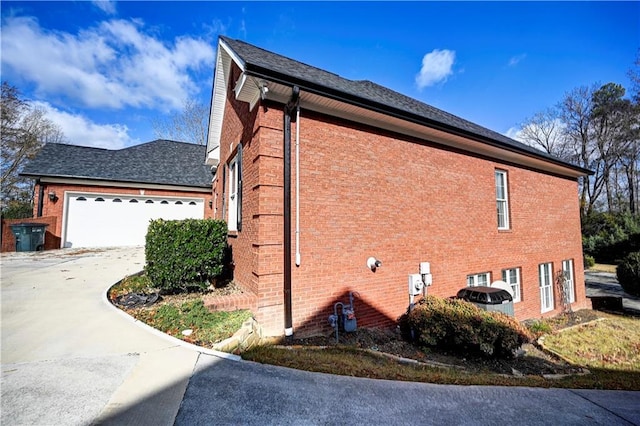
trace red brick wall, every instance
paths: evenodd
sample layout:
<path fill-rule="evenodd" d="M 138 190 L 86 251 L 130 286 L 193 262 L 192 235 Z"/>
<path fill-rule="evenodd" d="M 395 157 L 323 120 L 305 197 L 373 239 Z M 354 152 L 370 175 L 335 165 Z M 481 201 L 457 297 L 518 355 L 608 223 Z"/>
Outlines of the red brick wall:
<path fill-rule="evenodd" d="M 541 315 L 537 272 L 539 263 L 553 262 L 554 273 L 560 270 L 562 260 L 574 259 L 576 298 L 574 309 L 586 307 L 578 201 L 576 181 L 557 177 L 449 150 L 430 142 L 417 140 L 302 110 L 300 124 L 300 247 L 302 263 L 292 271 L 294 330 L 299 334 L 330 332 L 327 320 L 336 302 L 348 302 L 348 292 L 356 292 L 355 307 L 359 326 L 389 325 L 405 312 L 409 302 L 407 274 L 418 273 L 419 262 L 430 262 L 434 282 L 428 293 L 445 297 L 451 296 L 465 286 L 467 274 L 491 272 L 491 281 L 501 280 L 501 269 L 521 267 L 522 301 L 514 305 L 518 319 L 555 315 L 560 311 L 558 292 L 554 311 Z M 259 104 L 250 113 L 246 104 L 236 102 L 229 89 L 221 140 L 221 168 L 232 158 L 238 141 L 243 141 L 243 230 L 231 235 L 235 267 L 235 280 L 258 296 L 256 317 L 267 334 L 281 335 L 283 331 L 283 159 L 283 113 L 281 105 Z M 507 170 L 510 202 L 510 231 L 497 231 L 494 171 Z M 222 168 L 213 188 L 217 199 L 217 217 L 222 218 Z M 369 255 L 380 259 L 383 265 L 374 273 L 365 266 Z M 295 215 L 295 194 L 292 194 L 292 223 Z M 229 82 L 236 82 L 237 68 Z M 295 186 L 295 175 L 292 170 L 292 190 Z M 293 222 L 291 240 L 296 241 Z"/>
<path fill-rule="evenodd" d="M 86 192 L 112 194 L 141 194 L 142 189 L 134 188 L 106 187 L 86 185 L 81 185 L 50 183 L 36 184 L 35 191 L 33 221 L 38 221 L 41 219 L 36 217 L 38 212 L 39 192 L 39 185 L 44 185 L 44 196 L 42 214 L 43 217 L 52 216 L 58 218 L 53 226 L 48 228 L 48 232 L 51 232 L 53 236 L 57 237 L 58 245 L 56 248 L 60 248 L 62 234 L 64 201 L 66 192 Z M 179 191 L 174 191 L 151 189 L 144 188 L 144 195 L 153 196 L 167 196 L 182 197 L 205 198 L 205 217 L 213 217 L 213 208 L 209 207 L 210 194 L 205 192 Z M 58 198 L 56 201 L 51 201 L 47 195 L 53 191 Z"/>
<path fill-rule="evenodd" d="M 53 230 L 56 230 L 57 217 L 53 216 L 47 216 L 47 217 L 20 219 L 2 219 L 2 237 L 1 252 L 12 252 L 16 251 L 16 243 L 15 238 L 10 225 L 24 223 L 32 223 L 45 224 L 49 225 L 45 229 L 45 240 L 44 249 L 47 250 L 55 249 L 60 247 L 60 237 L 55 234 Z"/>
<path fill-rule="evenodd" d="M 409 273 L 417 273 L 420 261 L 430 262 L 434 281 L 427 293 L 447 297 L 466 286 L 467 274 L 491 272 L 491 281 L 501 279 L 501 269 L 521 267 L 522 301 L 515 304 L 515 315 L 521 319 L 540 317 L 540 295 L 538 285 L 538 263 L 553 262 L 554 272 L 561 270 L 561 260 L 574 259 L 577 306 L 584 307 L 586 303 L 583 277 L 579 213 L 576 181 L 551 176 L 511 165 L 450 151 L 426 142 L 383 133 L 369 128 L 303 111 L 300 123 L 301 148 L 300 207 L 302 265 L 293 271 L 294 322 L 314 330 L 327 328 L 327 317 L 336 301 L 346 302 L 345 296 L 351 291 L 357 292 L 356 311 L 359 323 L 371 325 L 389 324 L 405 311 L 409 302 L 407 279 Z M 503 232 L 497 229 L 494 173 L 496 169 L 508 171 L 511 229 Z M 369 255 L 382 260 L 382 266 L 374 273 L 365 266 Z M 558 313 L 560 309 L 556 301 L 556 309 L 544 316 Z M 365 312 L 358 312 L 358 305 L 366 307 Z"/>
<path fill-rule="evenodd" d="M 283 262 L 282 169 L 282 137 L 283 115 L 281 107 L 276 105 L 265 107 L 261 104 L 249 112 L 248 105 L 235 100 L 232 85 L 239 77 L 239 70 L 234 68 L 231 75 L 220 145 L 221 162 L 214 182 L 214 197 L 216 201 L 216 218 L 228 220 L 228 187 L 229 183 L 228 164 L 235 156 L 239 142 L 243 144 L 242 229 L 237 232 L 230 232 L 229 239 L 235 265 L 234 280 L 256 296 L 257 302 L 255 314 L 267 333 L 276 335 L 282 330 L 283 318 Z M 226 173 L 226 187 L 223 191 L 223 173 Z M 226 199 L 224 208 L 222 198 Z"/>

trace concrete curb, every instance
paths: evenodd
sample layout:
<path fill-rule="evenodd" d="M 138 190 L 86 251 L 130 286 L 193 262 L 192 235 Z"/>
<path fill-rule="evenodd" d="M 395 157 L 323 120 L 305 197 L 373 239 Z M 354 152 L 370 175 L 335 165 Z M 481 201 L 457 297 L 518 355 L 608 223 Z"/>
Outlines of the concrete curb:
<path fill-rule="evenodd" d="M 154 328 L 143 322 L 138 320 L 122 310 L 113 305 L 108 298 L 108 293 L 111 288 L 121 282 L 121 280 L 109 286 L 102 293 L 102 298 L 103 302 L 122 316 L 142 328 L 176 345 L 201 353 L 214 356 L 225 359 L 238 362 L 243 360 L 240 356 L 215 350 L 198 346 L 174 337 Z M 138 273 L 129 275 L 130 276 L 134 276 L 141 273 L 142 271 Z"/>

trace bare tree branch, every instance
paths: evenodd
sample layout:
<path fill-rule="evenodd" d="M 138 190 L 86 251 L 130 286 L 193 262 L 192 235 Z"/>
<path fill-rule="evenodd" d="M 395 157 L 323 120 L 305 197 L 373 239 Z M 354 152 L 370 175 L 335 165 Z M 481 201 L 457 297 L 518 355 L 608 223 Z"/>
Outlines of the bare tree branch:
<path fill-rule="evenodd" d="M 167 139 L 192 143 L 205 146 L 207 133 L 209 109 L 203 104 L 199 103 L 192 99 L 187 99 L 184 103 L 183 110 L 166 118 L 158 118 L 153 120 L 152 124 L 155 136 L 161 139 Z"/>

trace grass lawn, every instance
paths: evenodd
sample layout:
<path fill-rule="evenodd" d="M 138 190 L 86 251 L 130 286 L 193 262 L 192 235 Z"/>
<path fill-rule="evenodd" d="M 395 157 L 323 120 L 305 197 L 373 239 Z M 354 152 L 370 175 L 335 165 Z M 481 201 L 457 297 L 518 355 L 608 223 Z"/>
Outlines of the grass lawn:
<path fill-rule="evenodd" d="M 597 263 L 594 266 L 588 269 L 589 271 L 602 272 L 616 273 L 616 265 L 605 264 L 601 264 Z"/>
<path fill-rule="evenodd" d="M 640 319 L 635 318 L 607 315 L 603 320 L 582 325 L 544 337 L 544 346 L 549 348 L 576 364 L 591 368 L 607 369 L 621 371 L 631 371 L 640 372 Z"/>

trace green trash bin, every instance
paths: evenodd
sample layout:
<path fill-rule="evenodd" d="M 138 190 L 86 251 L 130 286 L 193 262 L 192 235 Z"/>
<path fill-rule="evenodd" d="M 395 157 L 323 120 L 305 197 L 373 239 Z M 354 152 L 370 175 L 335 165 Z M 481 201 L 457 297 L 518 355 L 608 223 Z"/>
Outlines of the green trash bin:
<path fill-rule="evenodd" d="M 45 230 L 48 224 L 34 223 L 22 223 L 20 224 L 16 224 L 10 225 L 16 241 L 16 252 L 40 251 L 44 250 L 45 234 Z"/>

